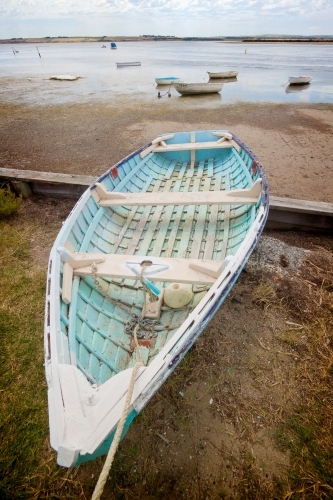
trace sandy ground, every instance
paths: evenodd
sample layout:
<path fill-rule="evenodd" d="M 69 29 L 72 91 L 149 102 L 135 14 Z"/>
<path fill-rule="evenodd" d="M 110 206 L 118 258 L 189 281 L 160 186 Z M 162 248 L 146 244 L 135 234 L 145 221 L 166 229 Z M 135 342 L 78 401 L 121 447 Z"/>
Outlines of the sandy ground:
<path fill-rule="evenodd" d="M 192 98 L 176 99 L 162 99 L 151 102 L 145 102 L 129 97 L 120 97 L 115 106 L 111 103 L 103 103 L 64 105 L 54 107 L 40 106 L 0 106 L 0 167 L 79 174 L 99 175 L 122 158 L 161 133 L 205 129 L 229 129 L 240 137 L 255 153 L 266 169 L 272 194 L 277 196 L 328 202 L 333 202 L 333 105 L 274 104 L 242 103 L 234 105 L 222 105 L 212 97 L 204 101 Z"/>

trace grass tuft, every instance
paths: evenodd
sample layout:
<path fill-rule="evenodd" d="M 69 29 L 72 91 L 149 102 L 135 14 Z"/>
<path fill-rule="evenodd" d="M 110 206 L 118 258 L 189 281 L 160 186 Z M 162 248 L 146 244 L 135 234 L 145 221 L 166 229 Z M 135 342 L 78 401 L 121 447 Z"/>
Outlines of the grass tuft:
<path fill-rule="evenodd" d="M 2 219 L 10 216 L 17 212 L 21 204 L 22 196 L 17 197 L 10 189 L 8 186 L 4 188 L 0 188 L 0 219 Z"/>

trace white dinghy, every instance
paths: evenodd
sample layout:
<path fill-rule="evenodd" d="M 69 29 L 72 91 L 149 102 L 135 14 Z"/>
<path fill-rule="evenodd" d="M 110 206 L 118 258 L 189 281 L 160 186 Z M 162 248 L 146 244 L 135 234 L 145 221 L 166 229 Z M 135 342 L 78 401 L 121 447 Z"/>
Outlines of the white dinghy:
<path fill-rule="evenodd" d="M 307 84 L 311 82 L 312 78 L 311 76 L 297 76 L 295 77 L 289 77 L 289 84 L 292 85 L 298 85 Z"/>
<path fill-rule="evenodd" d="M 236 71 L 223 71 L 219 72 L 207 72 L 209 76 L 210 79 L 215 79 L 232 78 L 236 78 L 238 74 L 238 72 Z"/>
<path fill-rule="evenodd" d="M 193 83 L 181 81 L 177 81 L 179 82 L 174 82 L 174 87 L 180 94 L 185 95 L 208 94 L 213 93 L 217 93 L 221 91 L 223 87 L 223 83 L 213 83 L 205 82 Z"/>

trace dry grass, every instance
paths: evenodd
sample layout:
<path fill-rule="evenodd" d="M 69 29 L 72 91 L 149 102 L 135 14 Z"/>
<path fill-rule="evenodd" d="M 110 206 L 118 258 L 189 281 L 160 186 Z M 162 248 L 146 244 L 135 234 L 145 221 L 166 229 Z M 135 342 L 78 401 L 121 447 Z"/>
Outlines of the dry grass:
<path fill-rule="evenodd" d="M 333 460 L 333 406 L 331 386 L 333 374 L 332 321 L 333 277 L 331 252 L 318 248 L 300 270 L 282 278 L 267 276 L 258 282 L 257 277 L 248 273 L 243 274 L 224 305 L 180 365 L 135 421 L 118 451 L 103 495 L 104 500 L 147 500 L 170 499 L 199 500 L 224 498 L 230 500 L 289 500 L 333 498 L 333 478 L 331 467 Z M 24 202 L 22 213 L 1 226 L 0 257 L 2 268 L 0 295 L 2 385 L 1 424 L 3 440 L 0 462 L 1 471 L 0 496 L 7 499 L 89 499 L 105 459 L 86 464 L 73 471 L 58 467 L 48 441 L 47 401 L 43 362 L 43 323 L 45 267 L 41 261 L 60 226 L 65 207 L 55 202 L 29 207 L 29 202 Z"/>

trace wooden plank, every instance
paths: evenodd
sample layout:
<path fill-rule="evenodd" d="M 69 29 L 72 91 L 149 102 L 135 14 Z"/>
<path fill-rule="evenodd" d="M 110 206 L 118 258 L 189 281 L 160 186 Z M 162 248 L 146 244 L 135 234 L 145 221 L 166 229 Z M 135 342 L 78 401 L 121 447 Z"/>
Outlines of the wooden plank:
<path fill-rule="evenodd" d="M 333 203 L 285 198 L 274 196 L 270 196 L 270 209 L 266 228 L 271 228 L 284 230 L 295 229 L 299 229 L 307 231 L 315 231 L 321 233 L 331 233 L 333 230 Z M 44 172 L 6 168 L 0 168 L 0 178 L 8 180 L 19 179 L 30 181 L 33 193 L 45 196 L 66 197 L 75 199 L 79 198 L 84 191 L 97 180 L 94 176 L 72 175 L 60 173 Z"/>
<path fill-rule="evenodd" d="M 41 183 L 45 182 L 48 183 L 63 184 L 67 184 L 87 186 L 87 187 L 95 182 L 96 178 L 91 176 L 81 175 L 72 175 L 68 174 L 47 172 L 43 172 L 28 170 L 22 170 L 7 168 L 0 168 L 0 177 L 5 178 L 11 180 L 17 179 L 18 180 L 33 181 Z"/>
<path fill-rule="evenodd" d="M 234 148 L 236 144 L 232 141 L 228 141 L 220 143 L 217 141 L 210 142 L 191 143 L 173 144 L 169 144 L 165 146 L 159 146 L 155 147 L 154 152 L 182 151 L 202 150 L 209 149 L 219 149 Z"/>
<path fill-rule="evenodd" d="M 215 282 L 216 277 L 211 276 L 195 270 L 189 266 L 194 265 L 203 269 L 207 268 L 212 273 L 219 274 L 221 262 L 216 262 L 209 260 L 194 259 L 174 258 L 160 258 L 148 256 L 109 254 L 89 254 L 89 257 L 99 259 L 103 258 L 104 262 L 97 263 L 97 268 L 96 275 L 100 277 L 119 279 L 129 279 L 138 280 L 137 275 L 125 264 L 128 263 L 130 267 L 134 267 L 133 261 L 138 265 L 142 261 L 151 261 L 155 264 L 168 266 L 168 269 L 163 270 L 154 274 L 148 274 L 144 276 L 150 281 L 207 284 Z M 91 276 L 92 272 L 91 265 L 81 267 L 76 267 L 73 274 L 83 276 Z M 79 261 L 80 255 L 85 256 L 88 254 L 73 253 L 75 261 Z"/>
<path fill-rule="evenodd" d="M 188 192 L 182 192 L 134 193 L 123 193 L 106 191 L 104 185 L 100 183 L 96 183 L 96 189 L 100 197 L 99 206 L 142 206 L 147 205 L 156 206 L 160 205 L 164 206 L 171 205 L 212 205 L 235 204 L 257 204 L 261 191 L 261 181 L 259 178 L 250 189 L 239 189 L 230 191 Z"/>

